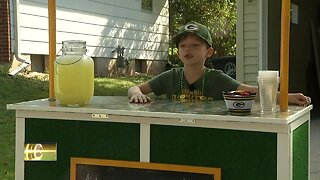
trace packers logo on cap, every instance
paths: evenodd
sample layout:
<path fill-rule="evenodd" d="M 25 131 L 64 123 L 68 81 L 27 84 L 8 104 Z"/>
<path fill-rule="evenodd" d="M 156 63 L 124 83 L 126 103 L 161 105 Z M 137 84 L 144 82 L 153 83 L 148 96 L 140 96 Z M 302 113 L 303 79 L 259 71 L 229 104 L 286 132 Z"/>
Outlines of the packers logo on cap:
<path fill-rule="evenodd" d="M 199 29 L 199 27 L 195 24 L 191 23 L 193 24 L 188 24 L 185 26 L 185 30 L 190 31 L 198 31 Z"/>

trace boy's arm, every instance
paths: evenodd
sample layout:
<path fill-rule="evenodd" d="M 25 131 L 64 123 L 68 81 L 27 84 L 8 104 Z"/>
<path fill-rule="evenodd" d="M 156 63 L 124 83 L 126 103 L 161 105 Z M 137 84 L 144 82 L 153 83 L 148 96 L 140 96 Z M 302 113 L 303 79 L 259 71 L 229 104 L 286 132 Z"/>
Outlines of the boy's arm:
<path fill-rule="evenodd" d="M 255 100 L 259 101 L 259 96 L 258 87 L 256 86 L 252 86 L 244 84 L 240 84 L 237 89 L 238 90 L 242 91 L 240 90 L 245 90 L 256 93 L 256 95 Z"/>
<path fill-rule="evenodd" d="M 311 98 L 302 94 L 303 93 L 289 93 L 288 96 L 288 101 L 289 103 L 298 105 L 302 106 L 306 106 L 311 104 Z M 279 93 L 278 94 L 279 96 Z"/>
<path fill-rule="evenodd" d="M 311 98 L 301 93 L 289 93 L 288 96 L 288 103 L 292 104 L 301 105 L 299 106 L 307 105 L 311 104 Z M 242 84 L 236 89 L 239 90 L 247 90 L 257 93 L 256 100 L 259 100 L 259 96 L 258 87 L 256 86 L 251 86 L 243 84 Z M 277 98 L 277 102 L 279 102 L 279 97 L 280 93 L 278 92 Z"/>
<path fill-rule="evenodd" d="M 256 93 L 258 97 L 258 92 L 259 94 L 258 90 L 258 87 L 256 86 L 252 86 L 244 84 L 240 84 L 237 89 L 238 90 L 246 90 Z"/>
<path fill-rule="evenodd" d="M 146 95 L 152 92 L 152 90 L 149 84 L 148 83 L 144 83 L 138 86 L 133 86 L 128 89 L 128 92 L 129 102 L 136 103 L 145 103 L 152 100 L 151 99 L 151 98 Z"/>

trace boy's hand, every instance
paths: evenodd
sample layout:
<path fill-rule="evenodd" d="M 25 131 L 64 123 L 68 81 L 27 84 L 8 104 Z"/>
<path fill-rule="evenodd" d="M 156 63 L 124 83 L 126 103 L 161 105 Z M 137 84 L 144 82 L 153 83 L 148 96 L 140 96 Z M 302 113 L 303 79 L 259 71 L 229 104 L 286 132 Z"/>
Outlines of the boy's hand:
<path fill-rule="evenodd" d="M 130 98 L 129 102 L 132 103 L 146 103 L 151 101 L 151 98 L 141 93 L 136 93 L 134 94 L 130 97 Z"/>
<path fill-rule="evenodd" d="M 311 104 L 311 98 L 302 94 L 303 93 L 289 93 L 288 95 L 288 99 L 289 103 L 298 105 L 302 106 L 306 106 Z"/>

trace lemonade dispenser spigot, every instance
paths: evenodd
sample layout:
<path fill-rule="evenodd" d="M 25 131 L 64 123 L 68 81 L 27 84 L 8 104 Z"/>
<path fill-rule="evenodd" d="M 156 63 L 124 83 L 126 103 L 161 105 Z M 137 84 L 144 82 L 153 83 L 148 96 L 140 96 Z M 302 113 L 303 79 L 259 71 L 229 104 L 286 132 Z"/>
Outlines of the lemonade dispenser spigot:
<path fill-rule="evenodd" d="M 62 55 L 55 59 L 54 68 L 54 87 L 55 95 L 61 106 L 69 106 L 73 107 L 82 106 L 88 103 L 91 99 L 94 93 L 94 63 L 92 58 L 86 55 L 87 50 L 85 41 L 77 40 L 62 41 Z"/>

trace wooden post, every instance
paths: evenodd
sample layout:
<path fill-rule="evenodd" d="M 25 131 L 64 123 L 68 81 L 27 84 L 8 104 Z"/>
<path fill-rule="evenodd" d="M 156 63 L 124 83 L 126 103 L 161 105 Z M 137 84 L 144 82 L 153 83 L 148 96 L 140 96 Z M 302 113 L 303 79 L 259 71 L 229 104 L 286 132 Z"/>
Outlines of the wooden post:
<path fill-rule="evenodd" d="M 56 55 L 56 0 L 48 0 L 48 11 L 49 29 L 49 100 L 55 100 L 54 85 L 54 63 Z"/>
<path fill-rule="evenodd" d="M 282 0 L 281 22 L 281 38 L 280 59 L 280 111 L 285 113 L 288 109 L 288 89 L 289 69 L 289 48 L 290 28 L 290 9 L 291 1 L 289 0 Z"/>

